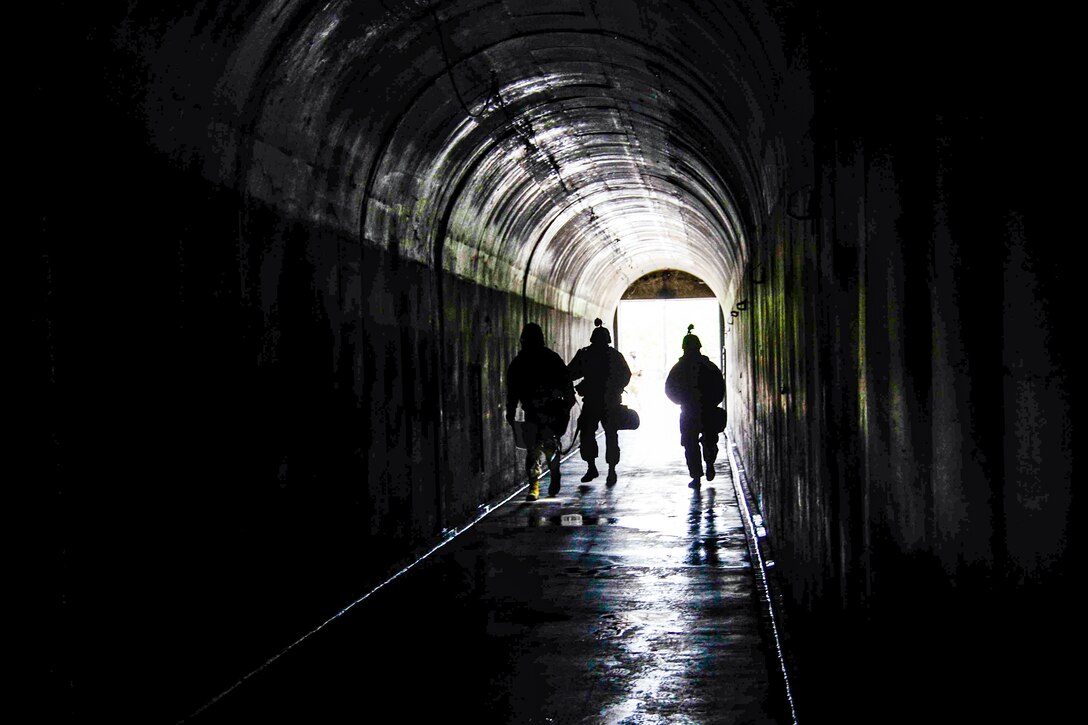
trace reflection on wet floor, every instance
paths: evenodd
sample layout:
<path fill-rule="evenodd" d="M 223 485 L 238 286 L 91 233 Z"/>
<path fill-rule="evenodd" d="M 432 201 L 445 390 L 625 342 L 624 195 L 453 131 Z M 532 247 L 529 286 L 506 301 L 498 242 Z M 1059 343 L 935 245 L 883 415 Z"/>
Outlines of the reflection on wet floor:
<path fill-rule="evenodd" d="M 405 703 L 405 719 L 448 717 L 495 723 L 621 722 L 772 723 L 780 711 L 772 697 L 742 523 L 725 461 L 718 461 L 718 479 L 699 490 L 690 490 L 677 435 L 650 429 L 621 433 L 620 479 L 613 488 L 600 480 L 563 488 L 557 497 L 528 502 L 519 496 L 500 507 L 412 572 L 391 585 L 203 714 L 199 721 L 231 722 L 270 716 L 314 721 L 358 719 L 373 712 L 374 698 Z M 563 479 L 577 482 L 586 464 L 575 456 L 563 463 Z M 437 660 L 449 663 L 436 671 L 426 665 Z"/>

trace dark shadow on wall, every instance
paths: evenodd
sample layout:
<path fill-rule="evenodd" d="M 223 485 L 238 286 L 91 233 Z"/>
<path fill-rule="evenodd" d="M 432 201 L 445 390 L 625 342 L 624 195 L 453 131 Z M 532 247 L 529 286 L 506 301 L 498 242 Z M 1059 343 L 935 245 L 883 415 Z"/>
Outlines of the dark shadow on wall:
<path fill-rule="evenodd" d="M 41 184 L 56 167 L 73 169 L 79 190 L 59 204 L 40 199 L 41 252 L 34 269 L 39 407 L 34 420 L 46 481 L 34 494 L 35 559 L 49 575 L 49 586 L 37 593 L 44 637 L 37 671 L 48 690 L 43 718 L 61 722 L 109 713 L 114 721 L 177 721 L 369 589 L 447 527 L 464 522 L 479 506 L 520 484 L 520 460 L 502 416 L 502 376 L 516 349 L 522 314 L 521 298 L 448 276 L 443 283 L 446 305 L 437 309 L 432 270 L 275 211 L 206 180 L 203 170 L 148 146 L 142 119 L 109 86 L 92 57 L 115 71 L 118 52 L 103 39 L 69 38 L 87 52 L 86 65 L 57 68 L 50 77 L 70 90 L 62 97 L 42 94 L 42 112 L 57 139 L 71 126 L 70 108 L 93 108 L 80 127 L 95 143 L 44 147 Z M 579 326 L 568 315 L 531 304 L 529 313 L 544 326 L 551 345 L 568 357 Z M 446 340 L 439 340 L 435 320 L 446 314 Z M 439 345 L 452 365 L 437 365 Z"/>
<path fill-rule="evenodd" d="M 1060 215 L 1042 182 L 1055 172 L 1047 160 L 1023 145 L 1066 134 L 1062 113 L 1049 113 L 1066 93 L 1046 69 L 1054 29 L 1048 18 L 944 12 L 936 29 L 929 15 L 893 8 L 859 28 L 845 9 L 819 7 L 807 19 L 817 113 L 811 130 L 814 165 L 811 202 L 800 215 L 787 197 L 771 216 L 737 295 L 751 301 L 725 342 L 730 351 L 730 413 L 774 543 L 801 718 L 853 722 L 958 722 L 967 720 L 1059 718 L 1075 699 L 1071 673 L 1063 666 L 1075 617 L 1072 584 L 1078 545 L 1074 528 L 1072 350 L 1075 329 L 1072 270 L 1062 248 Z M 914 50 L 920 36 L 935 41 L 920 58 Z M 1018 103 L 1006 103 L 1009 83 L 1016 85 Z"/>

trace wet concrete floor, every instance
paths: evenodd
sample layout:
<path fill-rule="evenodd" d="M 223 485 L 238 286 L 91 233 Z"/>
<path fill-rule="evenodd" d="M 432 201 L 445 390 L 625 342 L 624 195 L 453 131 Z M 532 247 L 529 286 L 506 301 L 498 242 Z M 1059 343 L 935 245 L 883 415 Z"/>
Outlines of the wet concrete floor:
<path fill-rule="evenodd" d="M 586 467 L 576 453 L 563 463 L 563 488 L 558 496 L 529 503 L 519 494 L 409 572 L 354 607 L 190 719 L 194 722 L 418 722 L 435 718 L 487 723 L 787 723 L 775 689 L 770 644 L 764 641 L 742 523 L 722 439 L 716 478 L 697 491 L 689 489 L 678 433 L 673 428 L 645 427 L 620 434 L 623 457 L 616 486 L 606 486 L 604 460 L 597 461 L 602 476 L 587 485 L 578 482 Z"/>

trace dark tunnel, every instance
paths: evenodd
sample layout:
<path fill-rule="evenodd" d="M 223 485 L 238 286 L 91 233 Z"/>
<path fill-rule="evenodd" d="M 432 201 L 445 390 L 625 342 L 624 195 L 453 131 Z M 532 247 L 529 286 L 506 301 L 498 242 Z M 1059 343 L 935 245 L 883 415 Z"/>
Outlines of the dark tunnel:
<path fill-rule="evenodd" d="M 31 259 L 30 554 L 34 679 L 44 683 L 40 721 L 176 722 L 524 483 L 504 409 L 506 374 L 524 322 L 536 321 L 564 360 L 587 342 L 595 317 L 611 322 L 626 290 L 650 273 L 674 269 L 703 281 L 723 310 L 727 426 L 774 554 L 772 587 L 801 722 L 948 722 L 1060 717 L 1073 700 L 1074 601 L 1072 350 L 1076 309 L 1066 202 L 1071 89 L 1068 20 L 1044 10 L 923 3 L 856 6 L 783 0 L 287 0 L 37 4 L 27 188 L 36 245 Z M 418 652 L 420 670 L 446 667 L 443 652 Z"/>

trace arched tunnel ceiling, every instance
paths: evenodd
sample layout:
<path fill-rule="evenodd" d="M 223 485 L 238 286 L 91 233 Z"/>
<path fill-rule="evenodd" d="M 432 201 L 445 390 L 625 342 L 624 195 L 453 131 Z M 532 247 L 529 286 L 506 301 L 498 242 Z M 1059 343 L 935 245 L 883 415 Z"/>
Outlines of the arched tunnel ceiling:
<path fill-rule="evenodd" d="M 253 143 L 240 151 L 238 168 L 248 193 L 361 237 L 361 241 L 492 286 L 589 317 L 611 309 L 629 284 L 647 272 L 669 266 L 698 275 L 722 300 L 775 193 L 783 154 L 773 129 L 781 59 L 771 19 L 747 14 L 751 9 L 692 2 L 651 3 L 622 0 L 531 0 L 416 2 L 338 0 L 315 6 L 289 2 L 267 3 L 232 58 L 219 92 L 235 102 Z"/>

